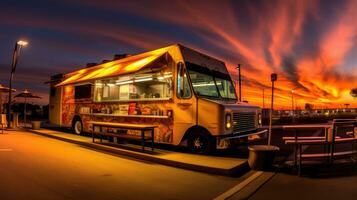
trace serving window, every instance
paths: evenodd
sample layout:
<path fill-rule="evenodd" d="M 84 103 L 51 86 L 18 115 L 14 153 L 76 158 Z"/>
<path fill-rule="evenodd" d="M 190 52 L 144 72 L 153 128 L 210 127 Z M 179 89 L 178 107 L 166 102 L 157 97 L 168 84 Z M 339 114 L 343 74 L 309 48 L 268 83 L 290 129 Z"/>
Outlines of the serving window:
<path fill-rule="evenodd" d="M 117 101 L 134 101 L 157 100 L 166 100 L 172 98 L 172 74 L 171 70 L 167 67 L 154 71 L 137 73 L 138 74 L 127 75 L 104 79 L 100 80 L 96 80 L 94 84 L 94 102 Z"/>
<path fill-rule="evenodd" d="M 85 85 L 81 85 L 75 86 L 75 99 L 82 99 L 91 98 L 91 84 L 83 84 Z"/>

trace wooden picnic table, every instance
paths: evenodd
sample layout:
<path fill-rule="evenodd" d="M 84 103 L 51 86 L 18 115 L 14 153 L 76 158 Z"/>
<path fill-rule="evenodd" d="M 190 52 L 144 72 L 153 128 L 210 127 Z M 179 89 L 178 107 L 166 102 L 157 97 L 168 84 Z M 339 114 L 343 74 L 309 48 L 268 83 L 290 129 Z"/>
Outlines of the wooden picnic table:
<path fill-rule="evenodd" d="M 145 141 L 150 140 L 151 140 L 151 146 L 153 151 L 154 147 L 154 129 L 158 127 L 158 125 L 146 124 L 134 124 L 124 123 L 106 122 L 94 121 L 90 121 L 87 123 L 92 124 L 92 139 L 94 143 L 94 135 L 96 134 L 100 135 L 100 139 L 102 142 L 102 135 L 120 138 L 135 139 L 141 139 L 142 143 L 142 149 L 144 152 L 145 146 Z M 141 132 L 140 136 L 126 134 L 122 134 L 104 133 L 102 131 L 102 127 L 124 129 L 137 130 Z M 150 137 L 149 137 L 145 135 L 145 131 L 150 131 L 151 135 Z M 100 131 L 99 132 L 95 132 L 95 127 L 99 127 Z"/>

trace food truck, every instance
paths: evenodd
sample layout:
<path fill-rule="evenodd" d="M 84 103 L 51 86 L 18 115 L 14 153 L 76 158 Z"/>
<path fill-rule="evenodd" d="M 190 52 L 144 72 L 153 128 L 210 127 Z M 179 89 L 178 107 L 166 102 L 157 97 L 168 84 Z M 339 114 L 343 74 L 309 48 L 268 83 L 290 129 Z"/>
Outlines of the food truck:
<path fill-rule="evenodd" d="M 265 138 L 267 131 L 261 129 L 261 111 L 259 107 L 238 101 L 234 84 L 229 74 L 225 63 L 221 61 L 179 44 L 170 46 L 132 56 L 127 56 L 97 65 L 88 67 L 63 75 L 59 74 L 51 77 L 50 88 L 50 123 L 72 128 L 73 133 L 79 134 L 92 131 L 90 121 L 95 121 L 136 124 L 154 124 L 158 126 L 154 131 L 154 143 L 163 143 L 175 145 L 184 145 L 194 152 L 202 153 L 224 148 L 232 147 L 252 140 Z M 133 130 L 108 130 L 118 134 L 139 134 Z"/>

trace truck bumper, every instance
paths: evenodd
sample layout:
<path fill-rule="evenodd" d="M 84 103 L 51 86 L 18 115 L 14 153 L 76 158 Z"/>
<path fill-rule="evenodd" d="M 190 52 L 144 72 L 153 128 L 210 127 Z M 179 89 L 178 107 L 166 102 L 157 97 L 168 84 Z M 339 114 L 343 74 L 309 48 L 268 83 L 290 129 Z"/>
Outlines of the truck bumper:
<path fill-rule="evenodd" d="M 240 144 L 246 144 L 257 141 L 266 139 L 267 137 L 268 130 L 266 129 L 262 129 L 264 130 L 258 130 L 254 132 L 245 133 L 237 135 L 221 136 L 219 136 L 215 139 L 217 139 L 217 149 L 225 149 L 237 146 Z"/>

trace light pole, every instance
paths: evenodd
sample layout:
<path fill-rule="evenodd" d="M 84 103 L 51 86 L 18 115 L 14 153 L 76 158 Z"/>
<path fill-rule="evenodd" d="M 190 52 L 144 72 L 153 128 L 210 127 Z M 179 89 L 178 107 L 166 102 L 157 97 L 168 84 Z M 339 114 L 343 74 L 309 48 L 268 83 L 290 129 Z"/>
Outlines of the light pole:
<path fill-rule="evenodd" d="M 291 90 L 291 94 L 292 106 L 292 120 L 293 124 L 295 120 L 294 118 L 295 116 L 294 103 L 294 90 Z"/>
<path fill-rule="evenodd" d="M 270 118 L 269 125 L 269 129 L 268 144 L 270 147 L 271 143 L 272 127 L 272 117 L 273 111 L 274 95 L 274 82 L 277 81 L 277 74 L 273 73 L 271 75 L 272 88 L 271 101 Z"/>
<path fill-rule="evenodd" d="M 8 103 L 7 107 L 8 121 L 8 127 L 10 127 L 11 117 L 11 103 L 12 97 L 11 99 L 12 87 L 12 81 L 18 60 L 22 47 L 26 46 L 29 43 L 26 41 L 20 40 L 15 43 L 15 46 L 12 59 L 11 71 L 10 75 L 9 84 Z"/>
<path fill-rule="evenodd" d="M 242 101 L 241 88 L 241 64 L 238 64 L 238 68 L 237 66 L 238 72 L 238 78 L 239 92 L 239 101 L 241 102 Z"/>
<path fill-rule="evenodd" d="M 262 91 L 263 91 L 263 100 L 262 98 L 263 102 L 263 110 L 265 107 L 265 92 L 264 87 Z"/>

